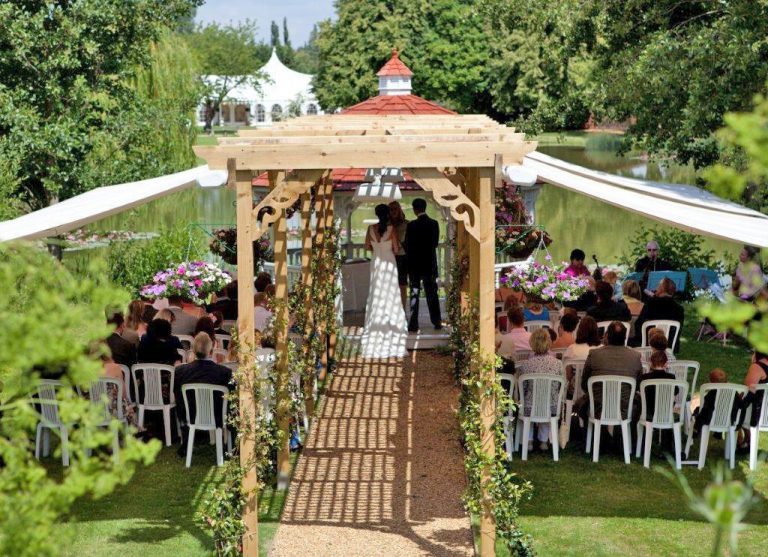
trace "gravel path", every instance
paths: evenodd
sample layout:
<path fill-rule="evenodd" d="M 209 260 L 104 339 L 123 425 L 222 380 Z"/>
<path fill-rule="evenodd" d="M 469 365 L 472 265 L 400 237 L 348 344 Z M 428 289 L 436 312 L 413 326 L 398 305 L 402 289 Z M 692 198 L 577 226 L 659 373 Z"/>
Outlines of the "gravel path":
<path fill-rule="evenodd" d="M 430 352 L 414 352 L 403 360 L 371 360 L 353 359 L 343 362 L 334 375 L 318 419 L 295 470 L 282 518 L 270 554 L 274 556 L 408 556 L 412 555 L 459 556 L 474 555 L 469 519 L 461 506 L 461 496 L 466 486 L 456 415 L 458 391 L 453 385 L 450 359 Z"/>

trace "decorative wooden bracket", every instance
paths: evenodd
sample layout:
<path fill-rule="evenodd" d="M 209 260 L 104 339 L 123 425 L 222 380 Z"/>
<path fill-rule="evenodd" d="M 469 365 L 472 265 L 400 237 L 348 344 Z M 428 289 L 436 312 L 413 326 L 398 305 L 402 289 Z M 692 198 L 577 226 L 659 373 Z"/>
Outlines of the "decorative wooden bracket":
<path fill-rule="evenodd" d="M 277 221 L 283 214 L 284 210 L 292 206 L 298 199 L 301 194 L 306 192 L 321 179 L 326 171 L 320 170 L 303 170 L 284 174 L 282 179 L 261 201 L 253 210 L 252 217 L 254 221 L 253 236 L 254 241 L 259 239 L 268 229 L 270 225 Z M 272 209 L 272 211 L 262 211 L 264 209 Z M 261 212 L 261 219 L 258 218 Z"/>
<path fill-rule="evenodd" d="M 448 208 L 454 219 L 464 223 L 466 232 L 480 242 L 479 218 L 480 214 L 477 205 L 470 200 L 461 190 L 459 186 L 447 177 L 445 173 L 436 168 L 408 168 L 407 171 L 422 188 L 433 193 L 435 201 L 442 207 Z"/>

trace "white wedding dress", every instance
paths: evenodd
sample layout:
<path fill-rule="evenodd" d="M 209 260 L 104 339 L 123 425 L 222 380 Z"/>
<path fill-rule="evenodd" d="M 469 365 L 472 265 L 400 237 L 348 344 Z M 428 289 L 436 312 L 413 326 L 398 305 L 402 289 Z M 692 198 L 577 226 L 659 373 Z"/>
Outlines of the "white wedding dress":
<path fill-rule="evenodd" d="M 394 232 L 391 226 L 377 242 L 377 224 L 369 227 L 368 233 L 373 251 L 373 256 L 370 266 L 370 283 L 366 309 L 365 327 L 361 342 L 361 356 L 368 358 L 379 358 L 402 357 L 406 355 L 407 322 L 400 295 L 395 255 L 393 250 L 391 236 Z"/>

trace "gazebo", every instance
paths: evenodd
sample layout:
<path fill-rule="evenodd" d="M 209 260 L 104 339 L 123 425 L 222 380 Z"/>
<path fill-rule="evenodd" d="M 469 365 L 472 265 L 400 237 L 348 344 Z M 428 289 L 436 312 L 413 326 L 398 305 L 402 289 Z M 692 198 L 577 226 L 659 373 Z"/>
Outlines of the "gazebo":
<path fill-rule="evenodd" d="M 237 214 L 239 314 L 238 327 L 240 342 L 247 346 L 254 343 L 252 243 L 273 226 L 277 299 L 285 299 L 288 294 L 286 223 L 286 210 L 300 200 L 302 219 L 302 277 L 309 279 L 312 235 L 321 235 L 334 218 L 334 181 L 341 176 L 358 175 L 366 169 L 399 168 L 452 217 L 456 224 L 458 256 L 469 259 L 469 275 L 462 286 L 463 300 L 477 299 L 479 311 L 479 342 L 483 354 L 494 354 L 494 296 L 495 218 L 494 191 L 502 182 L 502 164 L 522 164 L 524 156 L 535 149 L 536 143 L 524 141 L 524 136 L 484 115 L 460 115 L 410 94 L 410 73 L 395 53 L 379 74 L 382 94 L 338 114 L 301 117 L 277 124 L 267 130 L 243 130 L 240 137 L 230 139 L 218 146 L 195 147 L 196 154 L 205 159 L 211 169 L 228 169 L 229 185 L 237 190 Z M 254 470 L 246 470 L 243 488 L 252 495 L 245 512 L 244 554 L 256 554 L 257 520 Z M 278 383 L 287 383 L 287 319 L 278 315 L 275 321 L 283 325 L 276 333 Z M 495 416 L 495 401 L 487 396 L 482 399 L 483 445 L 487 455 L 494 455 L 493 423 Z M 495 527 L 490 503 L 486 502 L 481 518 L 481 554 L 494 555 Z M 286 482 L 289 471 L 287 439 L 278 454 L 278 482 Z M 254 206 L 254 181 L 266 171 L 269 193 Z M 315 206 L 324 208 L 313 232 L 310 221 L 310 190 L 316 186 Z M 241 389 L 241 414 L 256 406 Z M 251 351 L 241 351 L 241 365 L 250 366 Z M 241 446 L 241 460 L 253 447 Z M 287 420 L 278 416 L 280 427 L 287 428 Z M 492 371 L 484 380 L 494 382 Z M 278 386 L 278 401 L 283 394 Z"/>

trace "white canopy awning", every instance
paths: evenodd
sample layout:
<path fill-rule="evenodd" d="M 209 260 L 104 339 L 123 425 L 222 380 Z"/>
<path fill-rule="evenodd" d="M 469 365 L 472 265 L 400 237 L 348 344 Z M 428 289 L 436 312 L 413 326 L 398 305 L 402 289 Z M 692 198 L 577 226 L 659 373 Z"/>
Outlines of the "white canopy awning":
<path fill-rule="evenodd" d="M 525 157 L 523 165 L 537 173 L 540 181 L 580 193 L 687 231 L 760 247 L 768 247 L 768 216 L 721 198 L 694 186 L 652 182 L 622 177 L 581 167 L 534 151 Z"/>
<path fill-rule="evenodd" d="M 222 180 L 222 173 L 209 171 L 207 164 L 192 169 L 172 174 L 135 182 L 101 187 L 45 208 L 8 221 L 0 222 L 0 241 L 23 239 L 33 240 L 62 234 L 95 221 L 192 186 L 199 181 L 206 186 L 213 178 L 220 184 Z"/>

